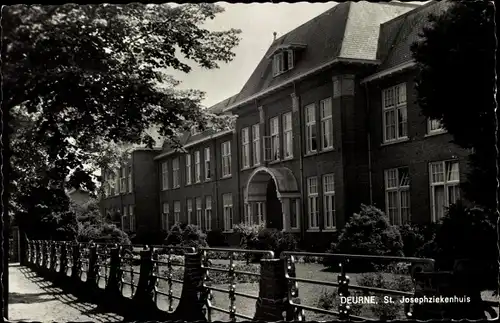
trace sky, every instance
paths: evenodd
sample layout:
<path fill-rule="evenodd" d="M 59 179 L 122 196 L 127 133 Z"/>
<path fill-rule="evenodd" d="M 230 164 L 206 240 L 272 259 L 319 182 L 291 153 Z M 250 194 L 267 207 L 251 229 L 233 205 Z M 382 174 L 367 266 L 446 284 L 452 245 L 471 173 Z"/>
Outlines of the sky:
<path fill-rule="evenodd" d="M 232 29 L 242 29 L 240 45 L 232 50 L 236 55 L 230 63 L 221 63 L 219 69 L 213 70 L 203 69 L 193 64 L 189 64 L 194 68 L 188 74 L 178 71 L 167 71 L 181 82 L 180 89 L 195 89 L 205 92 L 205 100 L 201 103 L 205 106 L 209 107 L 239 92 L 268 49 L 273 40 L 273 32 L 277 32 L 277 37 L 281 36 L 336 5 L 336 2 L 316 3 L 303 2 L 291 4 L 286 3 L 272 4 L 274 3 L 232 4 L 221 2 L 216 3 L 225 8 L 225 12 L 218 14 L 215 19 L 206 23 L 205 28 L 215 31 Z"/>

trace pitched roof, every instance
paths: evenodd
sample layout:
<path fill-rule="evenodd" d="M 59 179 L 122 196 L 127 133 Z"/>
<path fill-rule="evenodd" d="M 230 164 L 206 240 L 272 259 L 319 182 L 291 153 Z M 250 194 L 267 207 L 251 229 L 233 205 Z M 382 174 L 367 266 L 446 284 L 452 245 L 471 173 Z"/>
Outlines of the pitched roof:
<path fill-rule="evenodd" d="M 234 101 L 238 103 L 252 96 L 271 87 L 284 83 L 300 75 L 332 61 L 337 58 L 342 58 L 356 60 L 370 60 L 376 63 L 377 46 L 381 24 L 419 6 L 418 4 L 410 4 L 397 2 L 381 3 L 364 2 L 345 2 L 337 5 L 274 41 Z M 273 53 L 278 46 L 288 45 L 289 44 L 305 44 L 306 48 L 301 52 L 300 57 L 293 69 L 276 77 L 273 77 L 271 60 L 268 56 Z"/>
<path fill-rule="evenodd" d="M 430 2 L 391 20 L 381 25 L 380 30 L 380 35 L 377 56 L 382 62 L 377 71 L 385 70 L 408 62 L 412 60 L 410 45 L 419 39 L 419 34 L 424 26 L 428 24 L 428 18 L 430 14 L 440 14 L 450 6 L 450 1 L 430 1 Z"/>

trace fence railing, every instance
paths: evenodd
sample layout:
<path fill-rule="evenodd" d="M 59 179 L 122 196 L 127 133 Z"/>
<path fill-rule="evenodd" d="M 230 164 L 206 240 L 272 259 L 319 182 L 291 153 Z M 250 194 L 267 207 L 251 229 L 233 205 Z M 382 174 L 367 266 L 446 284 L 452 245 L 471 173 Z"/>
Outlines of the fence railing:
<path fill-rule="evenodd" d="M 335 288 L 337 298 L 347 298 L 353 293 L 370 293 L 411 298 L 434 294 L 439 288 L 424 289 L 420 286 L 423 281 L 418 275 L 434 275 L 434 259 L 398 257 L 296 252 L 286 251 L 277 260 L 272 250 L 250 250 L 223 248 L 198 248 L 158 245 L 119 245 L 115 244 L 37 241 L 28 241 L 26 258 L 31 268 L 43 276 L 75 290 L 79 290 L 101 299 L 106 303 L 122 304 L 116 308 L 126 308 L 130 316 L 137 315 L 143 320 L 146 312 L 153 319 L 164 320 L 223 321 L 252 320 L 275 321 L 305 321 L 307 312 L 318 313 L 343 320 L 375 320 L 380 318 L 353 313 L 349 302 L 340 302 L 337 310 L 321 308 L 302 302 L 300 290 L 304 284 Z M 370 287 L 351 283 L 351 278 L 347 273 L 352 262 L 363 261 L 369 263 L 407 263 L 408 273 L 413 285 L 412 291 L 389 288 Z M 297 275 L 297 260 L 301 257 L 320 257 L 329 260 L 337 269 L 333 271 L 338 274 L 336 281 L 317 277 L 304 278 Z M 416 319 L 443 318 L 445 312 L 454 310 L 440 307 L 406 303 L 403 311 L 407 318 Z M 238 279 L 244 276 L 252 277 L 258 286 L 245 283 L 246 291 L 238 290 Z M 495 304 L 480 301 L 478 306 L 483 308 L 482 312 L 494 317 L 496 312 L 490 308 Z M 256 294 L 248 293 L 249 284 L 255 290 Z M 224 254 L 222 261 L 215 254 Z"/>

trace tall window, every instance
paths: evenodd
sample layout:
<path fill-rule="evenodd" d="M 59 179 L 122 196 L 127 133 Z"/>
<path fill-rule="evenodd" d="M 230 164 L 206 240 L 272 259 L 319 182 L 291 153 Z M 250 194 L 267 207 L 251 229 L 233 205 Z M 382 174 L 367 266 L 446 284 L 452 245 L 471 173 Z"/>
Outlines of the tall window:
<path fill-rule="evenodd" d="M 299 229 L 300 217 L 300 199 L 291 199 L 290 204 L 290 228 L 293 229 Z"/>
<path fill-rule="evenodd" d="M 307 105 L 305 109 L 306 117 L 305 115 L 306 125 L 306 153 L 312 153 L 317 151 L 317 142 L 316 125 L 315 104 Z"/>
<path fill-rule="evenodd" d="M 386 208 L 386 212 L 390 220 L 393 225 L 401 225 L 407 223 L 410 219 L 410 186 L 409 167 L 398 168 L 390 169 L 385 171 Z"/>
<path fill-rule="evenodd" d="M 335 220 L 335 195 L 334 178 L 334 174 L 328 174 L 323 176 L 323 193 L 324 215 L 324 229 L 332 229 L 336 227 Z"/>
<path fill-rule="evenodd" d="M 242 139 L 241 137 L 242 145 L 242 168 L 246 168 L 250 167 L 250 154 L 249 133 L 249 128 L 243 128 L 242 131 Z"/>
<path fill-rule="evenodd" d="M 384 134 L 384 142 L 407 138 L 407 117 L 406 94 L 406 83 L 388 88 L 383 91 L 383 112 Z"/>
<path fill-rule="evenodd" d="M 247 203 L 245 203 L 244 208 L 244 223 L 247 225 L 253 225 L 253 216 L 251 210 L 251 204 Z"/>
<path fill-rule="evenodd" d="M 439 221 L 445 214 L 446 208 L 455 203 L 460 198 L 459 185 L 460 180 L 459 175 L 459 165 L 458 161 L 442 161 L 430 163 L 430 182 L 431 200 L 433 221 Z"/>
<path fill-rule="evenodd" d="M 279 131 L 279 121 L 278 117 L 275 117 L 270 119 L 270 124 L 271 146 L 271 150 L 272 156 L 271 160 L 279 160 L 280 158 Z"/>
<path fill-rule="evenodd" d="M 445 130 L 440 120 L 427 118 L 428 127 L 428 134 L 440 133 L 445 131 Z"/>
<path fill-rule="evenodd" d="M 162 218 L 162 228 L 164 231 L 168 231 L 169 227 L 170 207 L 168 203 L 163 203 Z"/>
<path fill-rule="evenodd" d="M 261 145 L 260 144 L 260 124 L 256 124 L 252 126 L 252 131 L 253 151 L 253 165 L 255 166 L 260 164 Z"/>
<path fill-rule="evenodd" d="M 224 227 L 224 231 L 228 231 L 232 230 L 233 224 L 233 209 L 232 194 L 224 194 L 223 197 L 223 209 Z"/>
<path fill-rule="evenodd" d="M 121 167 L 120 170 L 120 175 L 121 173 L 120 180 L 120 193 L 126 193 L 127 191 L 127 182 L 126 167 Z"/>
<path fill-rule="evenodd" d="M 175 201 L 174 204 L 174 219 L 175 223 L 180 223 L 181 204 L 181 202 L 179 201 Z"/>
<path fill-rule="evenodd" d="M 192 155 L 188 154 L 184 157 L 186 157 L 185 162 L 186 160 L 186 185 L 192 184 L 191 183 L 192 181 L 191 176 L 192 172 L 191 163 L 191 156 Z"/>
<path fill-rule="evenodd" d="M 231 150 L 230 141 L 225 141 L 227 142 L 222 143 L 222 177 L 226 177 L 231 175 Z"/>
<path fill-rule="evenodd" d="M 169 181 L 168 174 L 168 165 L 167 161 L 165 161 L 161 163 L 162 181 L 161 179 L 162 185 L 162 190 L 167 190 L 168 188 Z"/>
<path fill-rule="evenodd" d="M 206 231 L 211 230 L 212 216 L 212 197 L 210 196 L 206 196 L 205 207 L 205 212 L 204 227 Z"/>
<path fill-rule="evenodd" d="M 256 202 L 256 214 L 258 221 L 259 224 L 263 224 L 265 221 L 265 216 L 264 212 L 265 212 L 264 202 Z"/>
<path fill-rule="evenodd" d="M 129 166 L 128 169 L 128 192 L 131 193 L 132 193 L 133 189 L 132 178 L 132 166 Z"/>
<path fill-rule="evenodd" d="M 179 158 L 178 157 L 174 159 L 173 158 L 172 164 L 173 172 L 173 187 L 176 188 L 180 187 L 180 176 L 179 172 L 180 168 L 179 162 Z"/>
<path fill-rule="evenodd" d="M 119 195 L 120 191 L 120 170 L 119 170 L 114 174 L 115 184 L 115 195 Z"/>
<path fill-rule="evenodd" d="M 202 223 L 202 202 L 200 197 L 199 197 L 195 199 L 196 209 L 196 225 L 200 227 L 201 229 Z"/>
<path fill-rule="evenodd" d="M 321 121 L 321 125 L 322 149 L 324 150 L 333 148 L 333 132 L 332 109 L 332 102 L 331 98 L 328 98 L 321 101 L 320 100 Z"/>
<path fill-rule="evenodd" d="M 122 230 L 126 230 L 127 229 L 126 226 L 128 220 L 128 207 L 126 206 L 124 206 L 122 215 L 121 224 Z"/>
<path fill-rule="evenodd" d="M 194 172 L 195 179 L 194 177 L 195 183 L 201 183 L 201 164 L 200 151 L 196 151 L 194 155 L 195 163 L 195 174 Z"/>
<path fill-rule="evenodd" d="M 186 200 L 187 218 L 188 224 L 191 224 L 192 218 L 193 205 L 192 204 L 192 199 L 188 199 Z"/>
<path fill-rule="evenodd" d="M 204 162 L 205 180 L 207 181 L 211 179 L 211 165 L 210 161 L 211 159 L 210 152 L 210 148 L 208 147 L 207 146 L 204 150 Z"/>
<path fill-rule="evenodd" d="M 284 159 L 292 158 L 293 156 L 293 148 L 292 127 L 292 113 L 290 112 L 288 113 L 283 114 L 283 147 L 284 145 L 283 150 Z"/>
<path fill-rule="evenodd" d="M 318 198 L 318 188 L 317 177 L 311 177 L 307 179 L 308 207 L 308 219 L 309 229 L 319 229 L 319 221 Z"/>
<path fill-rule="evenodd" d="M 129 205 L 129 210 L 130 224 L 130 228 L 129 228 L 131 232 L 135 232 L 136 230 L 136 222 L 134 208 L 136 208 L 132 205 Z"/>
<path fill-rule="evenodd" d="M 108 173 L 109 178 L 110 190 L 110 196 L 114 196 L 115 194 L 116 186 L 115 175 L 114 173 L 110 173 L 109 175 Z"/>

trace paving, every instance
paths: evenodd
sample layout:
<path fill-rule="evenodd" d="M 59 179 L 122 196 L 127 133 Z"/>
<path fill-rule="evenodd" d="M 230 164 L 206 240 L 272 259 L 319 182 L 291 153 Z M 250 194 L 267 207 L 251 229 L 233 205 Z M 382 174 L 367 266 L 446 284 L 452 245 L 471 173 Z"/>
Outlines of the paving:
<path fill-rule="evenodd" d="M 47 322 L 119 322 L 123 321 L 123 317 L 113 313 L 102 312 L 95 303 L 82 302 L 76 297 L 70 294 L 65 293 L 59 288 L 53 286 L 52 283 L 38 277 L 28 268 L 15 263 L 9 265 L 9 302 L 8 313 L 10 322 L 28 321 Z"/>

